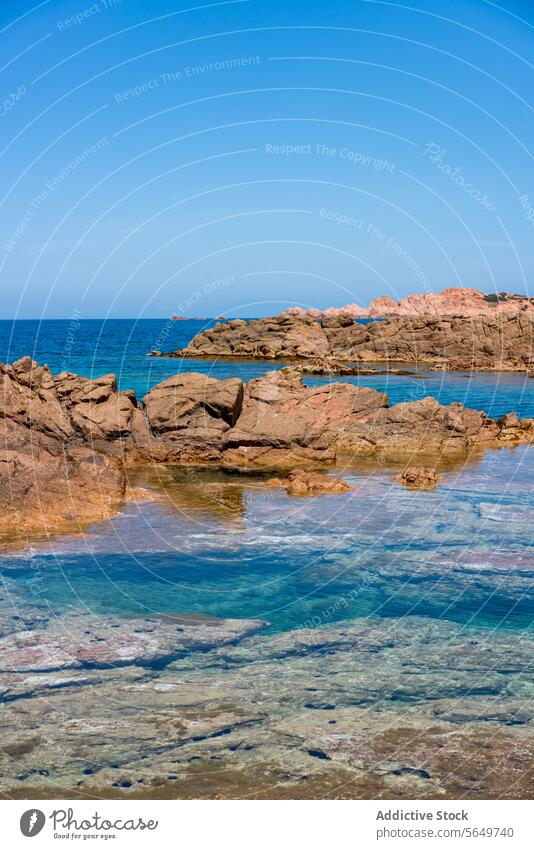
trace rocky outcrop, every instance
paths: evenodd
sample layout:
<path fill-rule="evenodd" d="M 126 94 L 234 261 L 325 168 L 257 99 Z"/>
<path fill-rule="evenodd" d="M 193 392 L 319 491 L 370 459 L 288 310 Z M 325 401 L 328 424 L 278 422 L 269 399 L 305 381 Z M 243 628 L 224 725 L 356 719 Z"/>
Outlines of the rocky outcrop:
<path fill-rule="evenodd" d="M 342 307 L 331 307 L 323 311 L 322 316 L 332 316 L 347 315 L 353 318 L 378 318 L 427 315 L 472 317 L 483 315 L 509 315 L 522 311 L 534 313 L 534 298 L 506 293 L 487 295 L 475 289 L 462 287 L 450 287 L 438 293 L 427 293 L 410 295 L 397 301 L 386 295 L 380 296 L 372 300 L 367 308 L 352 303 Z M 314 309 L 308 310 L 296 307 L 287 309 L 284 314 L 304 316 L 321 317 L 321 312 Z"/>
<path fill-rule="evenodd" d="M 329 346 L 321 327 L 315 320 L 306 316 L 301 317 L 283 316 L 247 321 L 239 319 L 230 320 L 225 323 L 220 322 L 197 335 L 185 350 L 175 352 L 175 356 L 201 356 L 210 357 L 222 355 L 230 356 L 267 359 L 284 358 L 305 358 L 329 355 Z"/>
<path fill-rule="evenodd" d="M 312 495 L 342 493 L 352 490 L 352 488 L 347 482 L 339 478 L 335 478 L 320 474 L 301 470 L 297 470 L 288 474 L 286 478 L 274 478 L 267 481 L 267 486 L 273 488 L 285 488 L 290 495 Z"/>
<path fill-rule="evenodd" d="M 324 328 L 331 348 L 340 358 L 361 360 L 411 363 L 451 369 L 530 370 L 534 364 L 534 318 L 531 314 L 522 313 L 503 317 L 483 316 L 476 318 L 394 318 L 366 325 L 358 325 Z"/>
<path fill-rule="evenodd" d="M 242 410 L 244 385 L 240 379 L 236 378 L 221 381 L 199 374 L 184 373 L 173 376 L 150 391 L 145 398 L 146 418 L 151 437 L 145 448 L 149 458 L 178 462 L 215 462 L 221 460 L 225 437 L 237 421 Z"/>
<path fill-rule="evenodd" d="M 410 489 L 434 490 L 442 477 L 433 469 L 422 467 L 409 467 L 399 474 L 393 477 L 393 481 L 402 484 Z"/>
<path fill-rule="evenodd" d="M 55 376 L 26 357 L 13 365 L 1 366 L 0 427 L 0 533 L 46 532 L 105 518 L 116 510 L 127 493 L 125 467 L 152 461 L 185 464 L 209 464 L 224 468 L 308 470 L 316 465 L 331 464 L 343 455 L 388 459 L 411 455 L 462 455 L 474 448 L 510 446 L 531 441 L 534 432 L 532 419 L 520 421 L 512 412 L 498 422 L 456 403 L 446 407 L 431 398 L 389 406 L 386 395 L 369 388 L 339 382 L 308 388 L 297 371 L 289 369 L 273 371 L 245 385 L 239 378 L 221 381 L 194 373 L 178 374 L 152 389 L 141 404 L 132 392 L 119 392 L 113 375 L 92 380 L 65 373 Z"/>
<path fill-rule="evenodd" d="M 482 315 L 474 318 L 450 317 L 393 318 L 366 324 L 356 324 L 350 316 L 344 315 L 324 318 L 321 323 L 306 317 L 281 316 L 277 318 L 252 320 L 247 323 L 235 321 L 198 334 L 187 347 L 172 355 L 183 357 L 240 357 L 270 359 L 312 359 L 311 369 L 319 358 L 327 361 L 408 363 L 433 368 L 526 371 L 534 366 L 534 312 L 516 312 L 502 315 Z"/>
<path fill-rule="evenodd" d="M 41 368 L 27 357 L 12 365 L 0 365 L 0 527 L 3 532 L 16 534 L 26 531 L 47 532 L 74 521 L 93 521 L 107 517 L 125 493 L 125 480 L 115 456 L 114 448 L 128 430 L 135 403 L 129 396 L 118 393 L 113 377 L 92 381 L 64 374 L 54 379 L 47 367 Z M 106 444 L 106 451 L 99 450 L 98 444 Z"/>

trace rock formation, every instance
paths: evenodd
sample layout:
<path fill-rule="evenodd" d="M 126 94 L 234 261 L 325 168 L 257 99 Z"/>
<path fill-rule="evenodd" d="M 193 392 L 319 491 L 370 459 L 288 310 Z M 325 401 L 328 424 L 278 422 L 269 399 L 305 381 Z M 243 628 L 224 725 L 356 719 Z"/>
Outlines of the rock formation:
<path fill-rule="evenodd" d="M 305 386 L 299 373 L 293 370 L 273 371 L 245 385 L 239 378 L 221 381 L 194 373 L 177 374 L 152 389 L 141 404 L 132 392 L 119 392 L 113 375 L 92 380 L 66 373 L 55 376 L 26 357 L 12 365 L 0 365 L 2 395 L 0 401 L 0 529 L 1 533 L 46 532 L 63 528 L 66 524 L 91 522 L 112 514 L 127 493 L 125 467 L 148 463 L 211 464 L 222 468 L 291 470 L 333 463 L 343 455 L 387 459 L 413 455 L 462 455 L 474 448 L 507 446 L 532 441 L 533 420 L 519 420 L 513 412 L 498 422 L 460 404 L 444 406 L 431 398 L 389 406 L 386 395 L 369 388 L 339 382 L 310 388 Z"/>
<path fill-rule="evenodd" d="M 224 323 L 220 322 L 197 335 L 187 347 L 185 356 L 217 356 L 223 352 L 230 356 L 261 358 L 306 358 L 330 355 L 329 345 L 320 325 L 309 316 L 282 316 L 248 321 L 234 319 Z M 184 352 L 175 352 L 179 357 Z"/>
<path fill-rule="evenodd" d="M 476 317 L 403 317 L 357 325 L 350 316 L 324 317 L 321 323 L 306 316 L 282 316 L 245 322 L 235 320 L 204 331 L 196 336 L 187 347 L 170 355 L 184 357 L 240 357 L 270 359 L 311 359 L 315 362 L 319 358 L 350 362 L 387 362 L 412 363 L 432 368 L 522 371 L 531 369 L 534 363 L 534 312 L 517 312 L 503 315 L 483 315 Z"/>
<path fill-rule="evenodd" d="M 394 482 L 400 483 L 410 489 L 434 490 L 442 477 L 432 469 L 423 467 L 410 467 L 392 478 Z"/>
<path fill-rule="evenodd" d="M 274 478 L 267 481 L 267 486 L 274 488 L 285 488 L 290 495 L 311 495 L 341 493 L 349 491 L 353 488 L 347 482 L 339 478 L 334 478 L 321 474 L 300 470 L 296 470 L 289 473 L 285 479 Z"/>
<path fill-rule="evenodd" d="M 367 308 L 352 303 L 342 307 L 331 307 L 321 312 L 315 309 L 290 308 L 284 312 L 290 315 L 305 315 L 313 317 L 347 315 L 353 318 L 381 318 L 401 316 L 416 316 L 427 315 L 472 317 L 483 315 L 508 315 L 523 311 L 534 313 L 534 299 L 523 296 L 505 293 L 487 295 L 475 289 L 460 287 L 452 287 L 436 293 L 413 294 L 396 301 L 387 295 L 380 296 L 372 300 Z"/>

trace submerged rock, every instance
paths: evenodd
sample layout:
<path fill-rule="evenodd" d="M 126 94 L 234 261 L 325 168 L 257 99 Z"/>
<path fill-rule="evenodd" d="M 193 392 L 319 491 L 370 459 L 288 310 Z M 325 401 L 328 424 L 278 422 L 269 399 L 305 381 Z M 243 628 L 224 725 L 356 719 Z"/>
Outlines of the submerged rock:
<path fill-rule="evenodd" d="M 149 667 L 166 663 L 179 656 L 194 651 L 202 651 L 240 639 L 263 627 L 267 623 L 257 620 L 216 620 L 205 618 L 195 621 L 170 617 L 134 618 L 125 620 L 101 619 L 92 621 L 90 617 L 79 616 L 63 620 L 60 627 L 51 626 L 44 630 L 32 630 L 13 633 L 0 639 L 0 683 L 4 673 L 38 673 L 85 668 L 104 668 L 136 665 Z"/>
<path fill-rule="evenodd" d="M 329 477 L 321 474 L 305 472 L 301 470 L 292 471 L 285 479 L 278 478 L 274 478 L 267 481 L 267 486 L 275 488 L 279 487 L 286 488 L 289 494 L 296 495 L 313 495 L 339 493 L 350 491 L 353 489 L 347 482 L 341 479 Z"/>
<path fill-rule="evenodd" d="M 90 621 L 81 646 L 93 645 L 90 637 L 107 636 L 106 628 L 118 625 L 135 642 L 149 634 L 160 644 L 163 662 L 177 639 L 177 657 L 162 668 L 150 642 L 142 652 L 141 665 L 135 661 L 138 650 L 130 650 L 109 668 L 78 668 L 67 670 L 0 672 L 6 695 L 0 719 L 0 791 L 4 794 L 64 796 L 66 791 L 86 796 L 174 798 L 315 798 L 330 793 L 348 798 L 531 798 L 534 792 L 530 767 L 534 753 L 532 730 L 534 711 L 528 695 L 532 687 L 532 635 L 489 631 L 411 616 L 395 619 L 366 618 L 357 622 L 271 635 L 245 635 L 257 623 L 215 627 L 192 647 L 198 650 L 181 655 L 181 648 L 202 625 L 176 632 L 169 623 L 166 638 L 150 620 Z M 57 645 L 59 625 L 35 632 L 44 647 Z M 68 620 L 73 657 L 82 628 Z"/>
<path fill-rule="evenodd" d="M 433 469 L 422 467 L 410 467 L 392 478 L 395 482 L 400 483 L 411 489 L 417 489 L 434 490 L 442 477 Z"/>

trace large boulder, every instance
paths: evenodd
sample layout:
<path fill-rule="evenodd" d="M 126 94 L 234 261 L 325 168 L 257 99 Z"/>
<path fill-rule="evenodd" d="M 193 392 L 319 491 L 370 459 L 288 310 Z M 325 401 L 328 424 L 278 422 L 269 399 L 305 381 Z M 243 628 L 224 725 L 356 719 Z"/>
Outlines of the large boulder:
<path fill-rule="evenodd" d="M 226 323 L 219 323 L 197 335 L 186 348 L 176 353 L 182 356 L 245 356 L 251 358 L 273 359 L 278 358 L 305 358 L 315 356 L 326 356 L 330 353 L 328 342 L 320 324 L 309 316 L 282 315 L 272 318 L 256 319 L 245 322 L 241 320 L 232 320 Z"/>
<path fill-rule="evenodd" d="M 154 459 L 164 459 L 179 462 L 200 462 L 220 460 L 224 437 L 235 424 L 241 412 L 243 400 L 243 383 L 238 377 L 222 381 L 195 373 L 182 373 L 174 376 L 155 387 L 145 398 L 146 419 L 152 436 L 145 452 Z"/>
<path fill-rule="evenodd" d="M 0 365 L 0 531 L 15 535 L 24 532 L 47 532 L 69 524 L 99 520 L 109 515 L 125 493 L 125 478 L 117 462 L 109 453 L 97 450 L 81 438 L 66 406 L 62 405 L 55 381 L 47 367 L 40 367 L 27 357 L 11 365 Z"/>

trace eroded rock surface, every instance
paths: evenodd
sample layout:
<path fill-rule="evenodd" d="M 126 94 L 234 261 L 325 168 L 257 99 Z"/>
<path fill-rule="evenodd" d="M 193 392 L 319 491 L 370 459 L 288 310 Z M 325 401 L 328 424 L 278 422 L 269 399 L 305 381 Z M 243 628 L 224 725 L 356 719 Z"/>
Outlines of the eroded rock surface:
<path fill-rule="evenodd" d="M 65 373 L 55 376 L 27 358 L 9 366 L 0 366 L 2 393 L 0 400 L 0 532 L 51 532 L 71 523 L 83 523 L 104 518 L 116 510 L 127 493 L 125 467 L 147 462 L 214 465 L 224 468 L 294 469 L 334 462 L 343 455 L 397 459 L 401 455 L 460 455 L 474 448 L 509 446 L 532 441 L 533 420 L 520 420 L 512 412 L 498 422 L 456 403 L 446 407 L 431 398 L 389 406 L 386 395 L 369 388 L 339 382 L 308 388 L 297 371 L 289 369 L 270 372 L 246 385 L 238 378 L 221 381 L 194 373 L 177 374 L 153 389 L 140 404 L 132 392 L 119 392 L 113 375 L 92 380 Z"/>
<path fill-rule="evenodd" d="M 199 333 L 185 349 L 175 352 L 177 356 L 243 357 L 269 359 L 279 358 L 312 359 L 312 365 L 317 357 L 335 360 L 370 362 L 374 361 L 410 363 L 445 369 L 529 370 L 534 363 L 534 310 L 467 316 L 402 316 L 364 325 L 354 323 L 353 318 L 345 314 L 323 318 L 322 323 L 310 317 L 284 315 L 268 319 L 252 320 L 246 323 L 229 322 Z M 312 340 L 310 351 L 304 340 Z"/>

